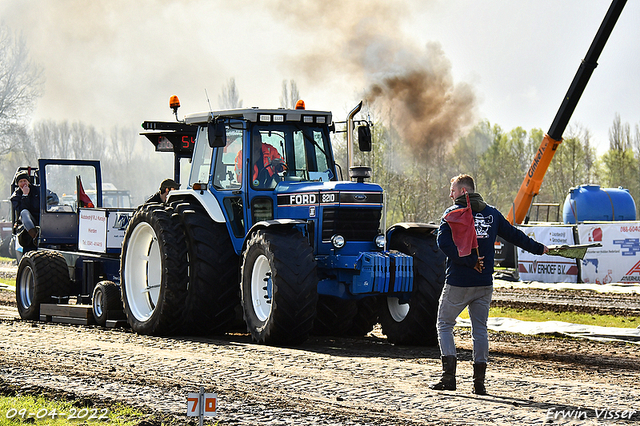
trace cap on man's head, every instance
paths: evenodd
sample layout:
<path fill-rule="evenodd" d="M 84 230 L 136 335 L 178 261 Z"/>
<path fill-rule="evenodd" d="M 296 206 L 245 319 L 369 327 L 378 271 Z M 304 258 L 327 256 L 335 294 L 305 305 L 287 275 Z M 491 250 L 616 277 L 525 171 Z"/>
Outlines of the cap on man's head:
<path fill-rule="evenodd" d="M 15 184 L 17 185 L 19 181 L 23 179 L 27 179 L 30 183 L 31 181 L 30 177 L 27 171 L 23 170 L 17 173 L 15 177 Z"/>
<path fill-rule="evenodd" d="M 172 179 L 167 179 L 163 180 L 160 186 L 160 190 L 161 192 L 168 188 L 173 188 L 178 189 L 180 188 L 180 184 L 179 184 Z"/>

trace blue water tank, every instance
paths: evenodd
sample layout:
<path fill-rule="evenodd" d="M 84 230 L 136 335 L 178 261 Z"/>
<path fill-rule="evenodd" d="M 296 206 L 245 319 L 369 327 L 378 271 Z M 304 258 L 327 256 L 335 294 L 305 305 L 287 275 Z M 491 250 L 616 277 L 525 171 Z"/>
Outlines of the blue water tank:
<path fill-rule="evenodd" d="M 634 201 L 628 190 L 621 187 L 617 188 L 602 188 L 598 185 L 589 184 L 571 188 L 565 200 L 563 211 L 563 222 L 566 224 L 574 224 L 578 222 L 591 221 L 631 221 L 636 220 L 636 206 Z"/>

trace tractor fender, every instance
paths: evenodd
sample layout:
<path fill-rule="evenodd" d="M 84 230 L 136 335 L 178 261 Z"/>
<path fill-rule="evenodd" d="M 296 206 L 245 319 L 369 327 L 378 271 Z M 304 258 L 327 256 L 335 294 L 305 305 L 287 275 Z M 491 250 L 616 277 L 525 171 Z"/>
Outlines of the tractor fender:
<path fill-rule="evenodd" d="M 213 221 L 219 223 L 225 223 L 225 217 L 218 201 L 210 191 L 203 190 L 184 189 L 186 190 L 174 190 L 169 192 L 166 204 L 168 204 L 174 201 L 185 200 L 193 200 L 202 206 Z"/>
<path fill-rule="evenodd" d="M 247 233 L 243 242 L 242 252 L 244 252 L 248 241 L 255 232 L 261 229 L 272 228 L 297 228 L 304 227 L 304 232 L 306 236 L 307 228 L 307 221 L 303 220 L 295 219 L 272 219 L 274 220 L 262 221 L 258 222 L 253 225 Z"/>
<path fill-rule="evenodd" d="M 387 229 L 386 236 L 387 241 L 390 241 L 394 232 L 400 230 L 410 231 L 412 233 L 418 233 L 433 234 L 437 233 L 439 226 L 433 223 L 428 223 L 405 222 L 401 222 L 393 225 Z"/>

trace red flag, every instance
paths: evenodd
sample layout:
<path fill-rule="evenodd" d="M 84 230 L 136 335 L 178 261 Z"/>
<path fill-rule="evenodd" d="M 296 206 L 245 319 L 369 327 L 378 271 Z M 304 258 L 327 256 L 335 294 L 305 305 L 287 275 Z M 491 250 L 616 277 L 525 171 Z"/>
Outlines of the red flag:
<path fill-rule="evenodd" d="M 467 206 L 464 208 L 454 210 L 448 213 L 443 219 L 450 225 L 453 240 L 457 248 L 460 257 L 464 257 L 470 255 L 472 250 L 478 248 L 477 236 L 475 229 L 475 223 L 470 204 L 468 193 L 465 191 Z"/>
<path fill-rule="evenodd" d="M 95 206 L 94 205 L 88 195 L 84 191 L 80 176 L 76 177 L 77 182 L 78 204 L 79 207 L 85 207 L 92 208 Z"/>

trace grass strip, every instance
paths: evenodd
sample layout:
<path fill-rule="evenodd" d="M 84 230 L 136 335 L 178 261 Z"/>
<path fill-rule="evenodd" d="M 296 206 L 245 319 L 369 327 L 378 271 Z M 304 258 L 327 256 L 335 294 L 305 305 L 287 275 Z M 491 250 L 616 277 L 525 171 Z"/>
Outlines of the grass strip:
<path fill-rule="evenodd" d="M 520 309 L 498 307 L 494 308 L 490 308 L 489 317 L 503 317 L 526 321 L 540 322 L 549 321 L 560 321 L 569 323 L 607 327 L 626 328 L 637 328 L 640 324 L 640 317 L 628 317 L 579 313 L 573 312 L 558 312 L 524 309 Z M 467 308 L 459 316 L 464 319 L 469 319 Z"/>

